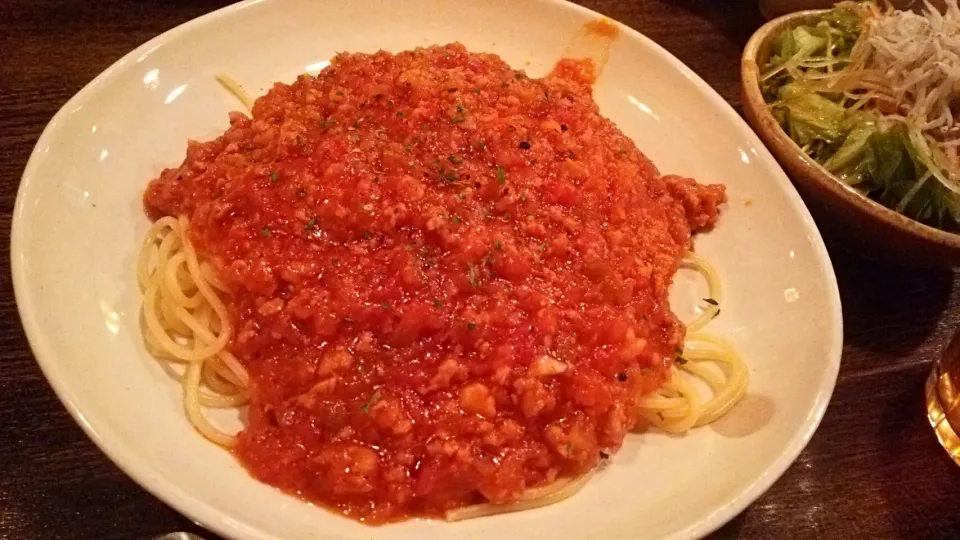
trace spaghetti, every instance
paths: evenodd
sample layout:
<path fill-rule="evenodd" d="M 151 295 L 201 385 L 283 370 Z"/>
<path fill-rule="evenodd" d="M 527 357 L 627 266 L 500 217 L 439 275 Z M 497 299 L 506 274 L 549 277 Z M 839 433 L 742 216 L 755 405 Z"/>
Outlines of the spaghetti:
<path fill-rule="evenodd" d="M 679 434 L 724 415 L 746 391 L 747 370 L 730 344 L 704 330 L 719 313 L 723 294 L 714 268 L 689 252 L 693 234 L 714 226 L 725 188 L 659 172 L 628 138 L 598 113 L 587 85 L 570 64 L 544 79 L 531 79 L 491 55 L 476 55 L 452 44 L 398 54 L 342 55 L 318 76 L 302 76 L 292 85 L 277 84 L 255 104 L 229 76 L 217 79 L 248 108 L 249 115 L 231 114 L 231 127 L 217 140 L 191 143 L 182 166 L 163 170 L 144 193 L 146 211 L 157 220 L 145 239 L 138 270 L 143 299 L 143 334 L 150 351 L 179 367 L 187 418 L 204 437 L 230 449 L 255 478 L 363 521 L 381 523 L 418 515 L 442 515 L 453 521 L 550 505 L 578 492 L 633 426 L 649 426 Z M 685 328 L 669 308 L 667 288 L 679 266 L 702 274 L 711 289 L 698 317 Z M 244 429 L 236 435 L 219 430 L 205 415 L 208 408 L 237 407 L 249 403 Z"/>
<path fill-rule="evenodd" d="M 189 220 L 185 217 L 175 218 L 167 216 L 156 221 L 146 235 L 140 253 L 137 270 L 142 299 L 143 336 L 154 356 L 187 366 L 180 382 L 183 386 L 185 411 L 191 423 L 206 438 L 220 445 L 228 447 L 234 445 L 234 437 L 213 426 L 202 413 L 202 407 L 223 408 L 239 407 L 246 403 L 247 373 L 238 360 L 226 350 L 232 331 L 226 308 L 215 289 L 226 291 L 208 265 L 200 263 L 187 235 Z"/>
<path fill-rule="evenodd" d="M 188 418 L 197 431 L 210 441 L 228 448 L 235 444 L 235 437 L 212 425 L 202 412 L 202 408 L 233 408 L 247 404 L 248 374 L 240 362 L 226 349 L 233 332 L 225 305 L 216 292 L 226 293 L 227 289 L 208 264 L 200 262 L 188 236 L 189 220 L 184 216 L 177 218 L 166 216 L 156 221 L 145 236 L 138 259 L 137 275 L 143 301 L 142 316 L 144 338 L 153 356 L 187 366 L 179 378 L 183 387 L 184 407 Z M 254 102 L 238 83 L 228 75 L 220 74 L 215 78 L 251 112 Z"/>
<path fill-rule="evenodd" d="M 745 395 L 749 379 L 747 367 L 733 346 L 722 338 L 701 331 L 711 320 L 719 315 L 722 298 L 721 282 L 715 269 L 703 259 L 691 253 L 683 260 L 682 266 L 696 270 L 707 280 L 709 293 L 708 302 L 700 316 L 687 325 L 688 334 L 683 351 L 677 358 L 669 379 L 654 393 L 641 398 L 638 405 L 638 414 L 654 426 L 671 433 L 683 433 L 691 428 L 711 423 L 725 414 Z M 699 394 L 688 379 L 698 380 L 708 385 L 714 395 L 708 402 L 701 403 Z"/>

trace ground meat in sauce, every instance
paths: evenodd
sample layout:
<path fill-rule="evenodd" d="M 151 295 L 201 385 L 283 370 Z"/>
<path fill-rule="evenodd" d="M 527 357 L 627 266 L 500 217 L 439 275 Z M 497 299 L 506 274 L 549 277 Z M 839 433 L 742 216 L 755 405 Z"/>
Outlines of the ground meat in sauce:
<path fill-rule="evenodd" d="M 340 54 L 318 77 L 302 76 L 291 85 L 277 83 L 255 103 L 252 118 L 234 112 L 226 133 L 211 142 L 188 142 L 186 161 L 151 182 L 144 197 L 149 216 L 189 215 L 193 242 L 232 291 L 226 300 L 236 331 L 229 347 L 250 371 L 251 412 L 234 453 L 254 477 L 363 521 L 382 523 L 482 501 L 507 502 L 528 488 L 596 467 L 601 453 L 616 450 L 637 420 L 633 413 L 636 397 L 657 388 L 682 343 L 684 328 L 667 306 L 667 289 L 694 232 L 714 225 L 725 189 L 676 176 L 665 176 L 599 111 L 591 96 L 589 68 L 564 60 L 548 79 L 531 79 L 493 55 L 468 53 L 459 43 L 400 53 Z"/>

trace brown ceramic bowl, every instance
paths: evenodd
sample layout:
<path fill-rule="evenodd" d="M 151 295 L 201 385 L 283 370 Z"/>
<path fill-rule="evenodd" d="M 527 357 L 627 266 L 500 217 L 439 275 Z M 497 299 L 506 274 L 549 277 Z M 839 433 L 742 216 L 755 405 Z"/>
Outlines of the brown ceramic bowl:
<path fill-rule="evenodd" d="M 795 13 L 772 20 L 759 29 L 750 39 L 744 50 L 741 67 L 741 79 L 744 114 L 747 120 L 787 172 L 807 203 L 829 241 L 831 236 L 843 235 L 843 241 L 852 240 L 866 248 L 868 253 L 896 259 L 900 262 L 930 266 L 960 266 L 960 235 L 927 226 L 885 207 L 845 185 L 812 159 L 783 131 L 766 104 L 759 86 L 761 67 L 767 62 L 774 40 L 784 29 L 814 21 L 824 10 L 814 10 Z"/>

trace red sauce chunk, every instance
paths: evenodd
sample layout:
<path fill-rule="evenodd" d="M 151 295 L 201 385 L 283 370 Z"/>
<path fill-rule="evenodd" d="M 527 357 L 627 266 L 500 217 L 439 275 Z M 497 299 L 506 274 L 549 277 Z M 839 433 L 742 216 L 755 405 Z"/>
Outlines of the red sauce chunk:
<path fill-rule="evenodd" d="M 291 85 L 276 83 L 254 106 L 252 117 L 232 113 L 229 128 L 213 142 L 189 142 L 185 161 L 151 182 L 144 197 L 149 216 L 188 215 L 197 251 L 214 266 L 232 293 L 224 298 L 236 329 L 229 347 L 250 372 L 250 412 L 234 453 L 254 477 L 363 521 L 382 523 L 484 501 L 509 502 L 529 488 L 596 468 L 601 451 L 616 450 L 636 423 L 635 402 L 661 384 L 686 331 L 668 306 L 667 291 L 682 255 L 691 248 L 691 233 L 714 225 L 725 189 L 662 174 L 613 123 L 599 115 L 583 65 L 563 64 L 545 79 L 531 79 L 491 54 L 474 54 L 455 44 L 399 53 L 341 54 L 318 77 L 304 75 Z"/>

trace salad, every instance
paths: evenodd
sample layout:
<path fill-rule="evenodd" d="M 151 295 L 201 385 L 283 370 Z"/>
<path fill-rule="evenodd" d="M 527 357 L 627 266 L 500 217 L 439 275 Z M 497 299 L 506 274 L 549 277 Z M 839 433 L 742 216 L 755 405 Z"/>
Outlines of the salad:
<path fill-rule="evenodd" d="M 882 8 L 876 2 L 842 2 L 820 16 L 818 22 L 785 30 L 776 41 L 762 73 L 761 86 L 766 102 L 784 130 L 807 154 L 845 184 L 892 209 L 924 223 L 947 230 L 960 230 L 960 9 L 956 0 L 946 0 L 946 11 L 942 13 L 926 3 L 923 13 Z"/>

